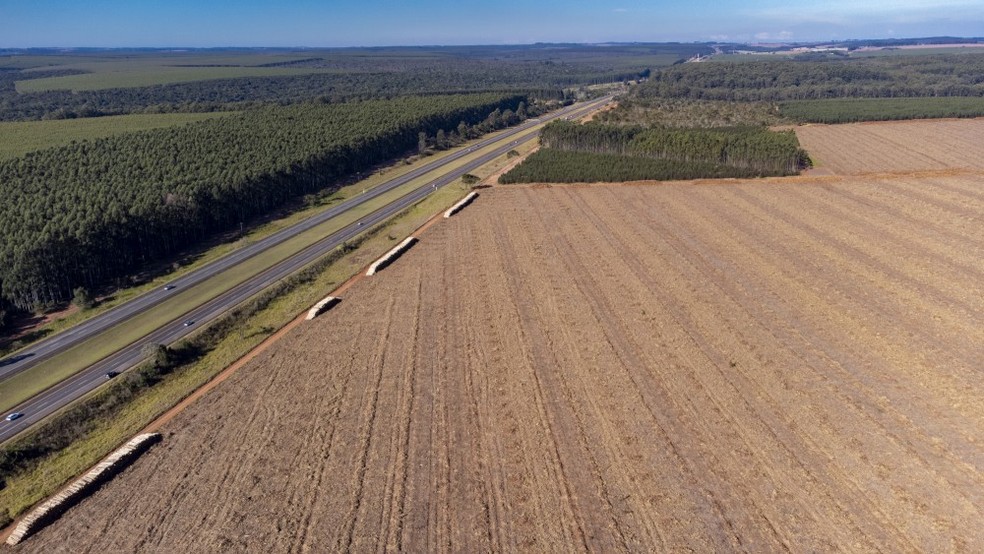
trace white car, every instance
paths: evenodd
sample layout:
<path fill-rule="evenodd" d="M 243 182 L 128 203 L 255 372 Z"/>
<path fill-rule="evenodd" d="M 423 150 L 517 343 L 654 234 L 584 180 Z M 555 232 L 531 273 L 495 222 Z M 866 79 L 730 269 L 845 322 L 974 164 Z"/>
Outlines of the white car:
<path fill-rule="evenodd" d="M 23 416 L 24 414 L 16 412 L 10 414 L 5 417 L 6 421 L 13 421 Z"/>

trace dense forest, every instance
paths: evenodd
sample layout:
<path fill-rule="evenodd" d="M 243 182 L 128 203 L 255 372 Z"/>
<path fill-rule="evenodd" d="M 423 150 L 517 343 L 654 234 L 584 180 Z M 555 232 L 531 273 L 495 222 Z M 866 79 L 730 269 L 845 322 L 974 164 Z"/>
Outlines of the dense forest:
<path fill-rule="evenodd" d="M 796 61 L 712 62 L 678 65 L 653 71 L 648 81 L 637 88 L 636 93 L 641 97 L 676 98 L 739 101 L 775 101 L 855 97 L 864 98 L 889 97 L 984 96 L 984 54 L 956 54 L 863 58 L 823 61 Z"/>
<path fill-rule="evenodd" d="M 963 118 L 984 116 L 984 97 L 929 97 L 925 98 L 854 98 L 832 99 L 785 102 L 779 106 L 780 115 L 794 121 L 832 124 L 864 121 L 939 118 Z"/>
<path fill-rule="evenodd" d="M 665 180 L 732 177 L 741 178 L 760 176 L 758 171 L 704 162 L 688 162 L 613 154 L 577 152 L 549 149 L 541 149 L 530 156 L 519 165 L 499 178 L 501 184 L 547 182 L 616 182 L 640 180 Z"/>
<path fill-rule="evenodd" d="M 788 123 L 781 115 L 778 104 L 768 102 L 746 102 L 695 100 L 688 99 L 643 97 L 623 95 L 619 100 L 616 109 L 601 112 L 593 120 L 605 124 L 698 128 L 745 126 L 770 126 Z"/>
<path fill-rule="evenodd" d="M 0 120 L 54 119 L 140 113 L 194 112 L 244 109 L 271 103 L 283 105 L 310 100 L 330 103 L 393 98 L 409 94 L 434 95 L 458 92 L 505 92 L 547 99 L 560 99 L 564 95 L 560 87 L 542 86 L 512 75 L 515 79 L 510 82 L 505 75 L 480 75 L 447 73 L 317 74 L 276 77 L 252 77 L 201 81 L 168 85 L 88 91 L 54 91 L 30 93 L 17 93 L 13 81 L 24 79 L 8 72 L 0 74 Z M 575 83 L 578 76 L 569 76 Z"/>
<path fill-rule="evenodd" d="M 53 90 L 44 92 L 17 92 L 14 82 L 63 75 L 78 74 L 79 70 L 43 70 L 3 66 L 4 58 L 0 58 L 0 121 L 82 117 L 154 112 L 237 110 L 264 103 L 286 104 L 304 101 L 340 102 L 390 98 L 412 94 L 421 95 L 485 92 L 508 92 L 548 99 L 560 99 L 565 88 L 637 79 L 649 74 L 650 69 L 636 58 L 600 49 L 555 49 L 458 48 L 420 51 L 397 49 L 393 52 L 344 53 L 255 66 L 266 67 L 271 65 L 311 69 L 313 73 L 287 76 L 229 78 L 150 86 L 84 91 Z M 707 46 L 674 47 L 682 52 L 710 50 Z M 201 67 L 191 59 L 177 67 Z M 16 58 L 5 58 L 10 64 Z M 654 48 L 662 56 L 669 55 Z"/>
<path fill-rule="evenodd" d="M 699 162 L 750 170 L 754 175 L 783 175 L 794 174 L 810 163 L 806 152 L 800 148 L 796 135 L 792 131 L 775 132 L 763 127 L 746 126 L 721 128 L 693 129 L 660 127 L 650 128 L 606 125 L 593 123 L 583 125 L 564 121 L 547 124 L 541 135 L 541 144 L 546 148 L 567 151 L 618 154 L 683 162 Z"/>
<path fill-rule="evenodd" d="M 30 309 L 67 299 L 75 287 L 96 287 L 120 277 L 142 264 L 201 240 L 203 236 L 238 225 L 299 195 L 332 186 L 339 178 L 418 147 L 420 134 L 452 136 L 478 125 L 476 131 L 487 131 L 514 121 L 525 111 L 525 95 L 483 94 L 419 97 L 337 104 L 306 103 L 283 107 L 266 107 L 177 127 L 121 135 L 35 152 L 0 164 L 0 291 L 9 304 Z"/>

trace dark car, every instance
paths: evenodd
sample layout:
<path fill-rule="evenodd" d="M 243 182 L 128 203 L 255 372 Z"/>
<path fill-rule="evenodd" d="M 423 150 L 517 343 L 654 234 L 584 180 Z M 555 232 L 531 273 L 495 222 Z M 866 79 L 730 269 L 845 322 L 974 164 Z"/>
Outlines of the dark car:
<path fill-rule="evenodd" d="M 167 291 L 173 290 L 176 286 L 172 284 L 169 284 L 164 286 L 164 290 Z"/>
<path fill-rule="evenodd" d="M 195 321 L 193 320 L 186 320 L 183 325 L 186 327 L 189 327 L 195 324 Z"/>
<path fill-rule="evenodd" d="M 119 375 L 119 372 L 115 371 L 110 371 L 105 374 L 105 378 L 107 379 L 111 379 Z"/>
<path fill-rule="evenodd" d="M 6 421 L 13 421 L 23 416 L 25 414 L 16 412 L 10 414 L 5 417 Z"/>

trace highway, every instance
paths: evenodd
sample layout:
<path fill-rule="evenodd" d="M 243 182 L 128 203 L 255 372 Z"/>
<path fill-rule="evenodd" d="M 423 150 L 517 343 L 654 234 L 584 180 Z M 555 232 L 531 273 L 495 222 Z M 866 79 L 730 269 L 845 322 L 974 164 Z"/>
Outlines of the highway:
<path fill-rule="evenodd" d="M 359 234 L 421 200 L 434 191 L 502 155 L 519 144 L 535 139 L 538 134 L 532 133 L 500 146 L 428 182 L 352 224 L 334 233 L 182 315 L 122 349 L 64 380 L 11 410 L 25 415 L 13 421 L 0 421 L 0 442 L 6 441 L 47 416 L 105 383 L 108 371 L 121 372 L 138 364 L 143 360 L 142 350 L 146 344 L 170 344 L 190 334 L 269 286 L 310 264 Z M 131 317 L 170 298 L 178 290 L 192 287 L 354 207 L 483 148 L 503 141 L 543 122 L 562 117 L 573 118 L 589 112 L 608 102 L 609 96 L 582 104 L 576 104 L 516 127 L 386 182 L 370 190 L 184 275 L 169 283 L 176 288 L 169 291 L 160 288 L 136 298 L 0 361 L 0 381 L 122 323 Z M 184 326 L 184 321 L 194 321 L 192 326 Z"/>

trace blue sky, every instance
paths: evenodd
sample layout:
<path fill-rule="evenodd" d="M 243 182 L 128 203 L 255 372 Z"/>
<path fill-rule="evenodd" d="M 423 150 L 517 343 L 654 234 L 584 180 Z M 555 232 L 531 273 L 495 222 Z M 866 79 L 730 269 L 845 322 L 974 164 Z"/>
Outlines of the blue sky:
<path fill-rule="evenodd" d="M 718 0 L 657 1 L 629 0 L 410 0 L 285 0 L 281 1 L 227 0 L 0 0 L 0 47 L 79 46 L 123 47 L 174 46 L 206 47 L 225 46 L 352 46 L 375 45 L 495 44 L 546 42 L 669 41 L 805 41 L 852 38 L 875 38 L 947 35 L 984 36 L 984 0 L 834 0 L 830 1 Z"/>

